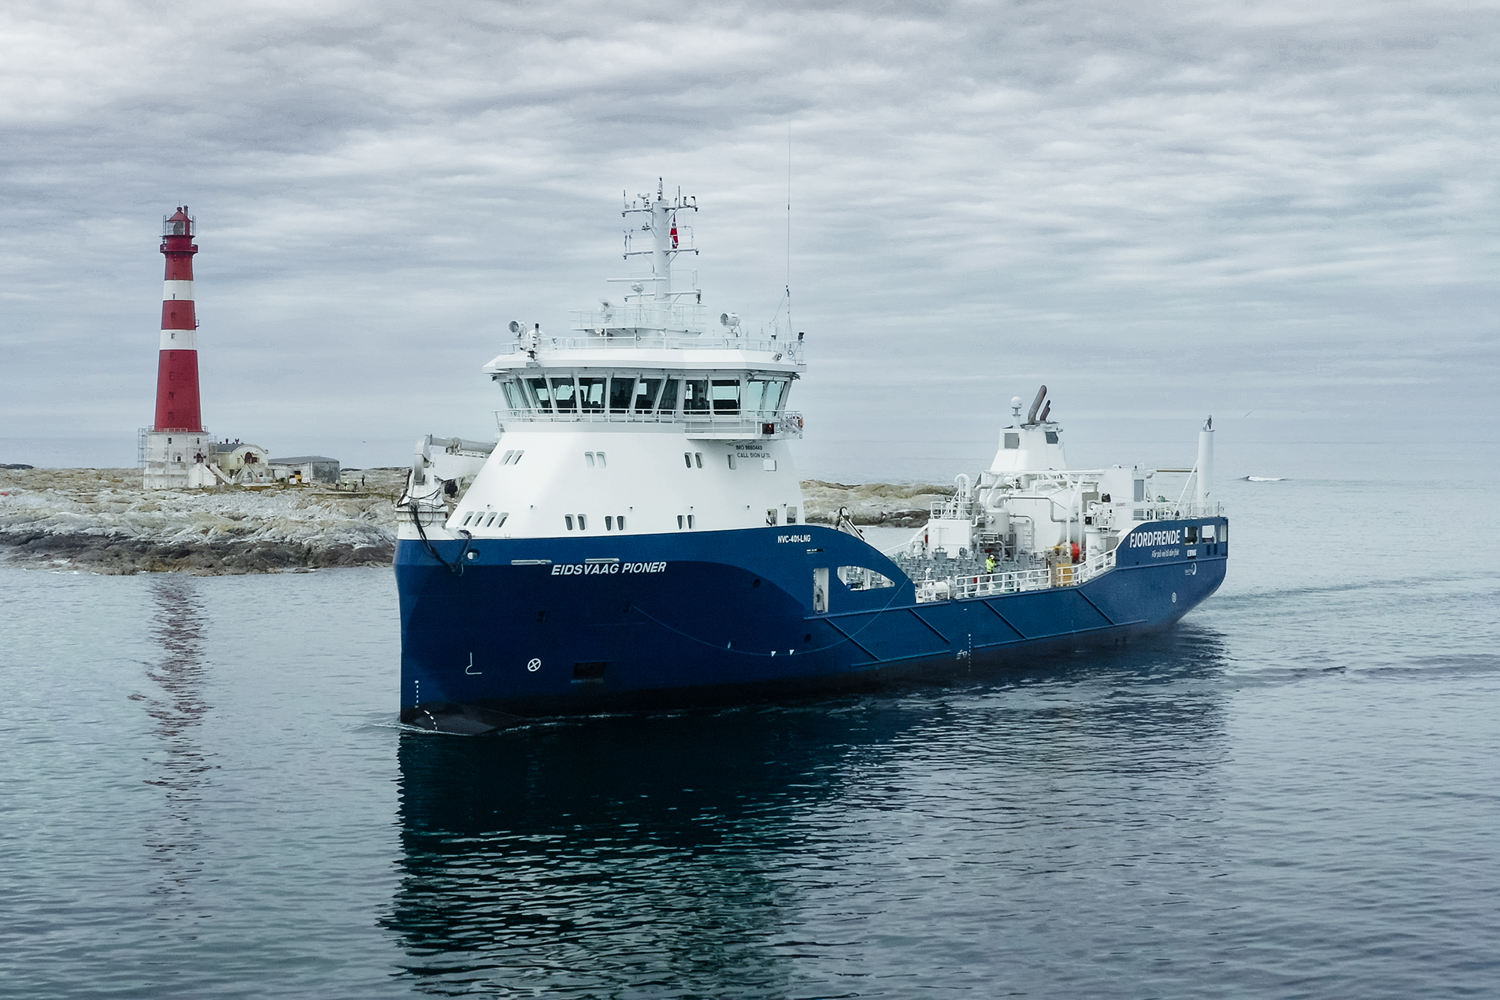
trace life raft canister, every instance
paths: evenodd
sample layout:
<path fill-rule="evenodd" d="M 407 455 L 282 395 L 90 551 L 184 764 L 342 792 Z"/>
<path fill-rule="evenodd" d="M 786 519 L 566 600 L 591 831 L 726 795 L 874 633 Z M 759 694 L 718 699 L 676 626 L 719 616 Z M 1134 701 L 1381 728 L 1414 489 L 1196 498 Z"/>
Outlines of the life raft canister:
<path fill-rule="evenodd" d="M 1071 544 L 1071 561 L 1074 563 L 1078 563 L 1081 558 L 1081 547 L 1076 541 Z"/>

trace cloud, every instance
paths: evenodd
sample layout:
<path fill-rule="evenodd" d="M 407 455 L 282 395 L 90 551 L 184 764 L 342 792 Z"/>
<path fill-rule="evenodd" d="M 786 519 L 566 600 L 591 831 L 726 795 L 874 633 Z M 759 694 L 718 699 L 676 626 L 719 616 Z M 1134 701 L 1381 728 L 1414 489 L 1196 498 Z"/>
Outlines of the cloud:
<path fill-rule="evenodd" d="M 1311 341 L 1399 361 L 1418 342 L 1495 370 L 1496 184 L 1488 131 L 1497 109 L 1497 11 L 1460 4 L 1110 4 L 1042 3 L 817 4 L 521 3 L 264 3 L 214 9 L 131 2 L 9 4 L 0 17 L 0 352 L 0 415 L 22 436 L 127 430 L 148 419 L 154 374 L 158 217 L 186 200 L 201 220 L 198 272 L 207 417 L 214 428 L 318 450 L 307 423 L 338 439 L 400 442 L 426 431 L 474 430 L 496 403 L 477 371 L 512 316 L 560 330 L 622 270 L 617 194 L 645 190 L 659 175 L 700 197 L 698 268 L 710 306 L 768 320 L 785 284 L 788 126 L 792 161 L 791 272 L 797 323 L 812 336 L 814 369 L 798 393 L 834 435 L 859 436 L 876 395 L 982 370 L 1006 400 L 1033 375 L 1093 373 L 1103 406 L 1127 408 L 1131 395 L 1107 375 L 1125 354 L 1147 371 L 1208 347 L 1243 364 Z M 1236 377 L 1215 366 L 1183 391 L 1210 399 Z"/>

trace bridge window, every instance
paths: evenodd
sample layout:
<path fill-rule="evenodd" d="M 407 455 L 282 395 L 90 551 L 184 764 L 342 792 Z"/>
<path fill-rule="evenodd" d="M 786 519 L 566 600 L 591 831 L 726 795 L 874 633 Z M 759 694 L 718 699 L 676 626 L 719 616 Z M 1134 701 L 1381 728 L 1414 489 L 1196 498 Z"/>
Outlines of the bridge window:
<path fill-rule="evenodd" d="M 740 382 L 735 379 L 717 379 L 712 381 L 711 389 L 714 413 L 738 414 L 740 407 Z"/>
<path fill-rule="evenodd" d="M 1059 444 L 1059 434 L 1055 431 L 1045 431 L 1045 439 L 1047 444 Z"/>
<path fill-rule="evenodd" d="M 1003 445 L 1004 449 L 1019 449 L 1020 441 L 1020 436 L 1018 432 L 1008 432 L 1004 434 L 1004 440 Z"/>
<path fill-rule="evenodd" d="M 601 412 L 605 407 L 605 396 L 607 379 L 600 377 L 581 377 L 577 379 L 580 408 L 585 411 L 592 412 Z"/>
<path fill-rule="evenodd" d="M 529 378 L 526 382 L 530 389 L 538 410 L 547 411 L 552 411 L 552 397 L 548 382 L 545 378 Z"/>
<path fill-rule="evenodd" d="M 745 383 L 745 395 L 743 407 L 746 412 L 758 412 L 773 413 L 779 410 L 787 383 L 780 380 L 771 380 L 751 379 Z"/>
<path fill-rule="evenodd" d="M 685 380 L 683 403 L 683 409 L 685 413 L 706 413 L 710 410 L 709 387 L 709 380 Z"/>
<path fill-rule="evenodd" d="M 513 411 L 524 411 L 530 409 L 524 391 L 519 382 L 508 380 L 502 383 L 502 387 L 508 408 Z"/>
<path fill-rule="evenodd" d="M 851 566 L 840 566 L 837 571 L 838 578 L 851 590 L 859 591 L 877 589 L 889 588 L 894 586 L 894 581 L 875 570 L 863 567 Z"/>
<path fill-rule="evenodd" d="M 628 377 L 617 377 L 611 378 L 609 393 L 609 408 L 612 413 L 623 414 L 629 411 L 637 380 L 634 376 Z"/>
<path fill-rule="evenodd" d="M 658 412 L 669 413 L 676 412 L 680 395 L 681 379 L 668 379 L 665 383 L 660 400 L 657 406 Z"/>
<path fill-rule="evenodd" d="M 577 410 L 577 390 L 571 378 L 552 378 L 551 382 L 553 401 L 556 410 L 560 412 L 573 411 Z"/>
<path fill-rule="evenodd" d="M 656 398 L 660 391 L 663 380 L 659 378 L 655 379 L 643 378 L 637 381 L 635 390 L 634 403 L 635 412 L 646 413 L 652 412 Z"/>

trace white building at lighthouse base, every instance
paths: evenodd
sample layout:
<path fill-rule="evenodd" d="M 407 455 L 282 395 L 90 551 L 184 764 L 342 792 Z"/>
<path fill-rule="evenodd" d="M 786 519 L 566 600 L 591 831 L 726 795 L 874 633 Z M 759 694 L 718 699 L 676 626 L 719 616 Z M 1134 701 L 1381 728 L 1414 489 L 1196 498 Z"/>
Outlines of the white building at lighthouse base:
<path fill-rule="evenodd" d="M 143 489 L 200 488 L 213 485 L 217 481 L 212 464 L 216 457 L 215 440 L 207 430 L 190 431 L 142 429 L 139 434 L 139 457 L 143 472 Z"/>

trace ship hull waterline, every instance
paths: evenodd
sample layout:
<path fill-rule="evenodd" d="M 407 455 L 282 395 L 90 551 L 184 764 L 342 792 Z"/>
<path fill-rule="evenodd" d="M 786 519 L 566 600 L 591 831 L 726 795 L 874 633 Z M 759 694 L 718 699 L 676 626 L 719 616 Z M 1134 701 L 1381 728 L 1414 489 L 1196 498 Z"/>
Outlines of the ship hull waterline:
<path fill-rule="evenodd" d="M 914 582 L 862 540 L 834 529 L 808 525 L 718 532 L 532 539 L 399 540 L 395 560 L 402 624 L 401 719 L 410 724 L 459 732 L 479 732 L 518 718 L 672 707 L 703 702 L 746 701 L 870 687 L 913 678 L 936 679 L 1033 657 L 1054 649 L 1112 644 L 1129 635 L 1168 627 L 1217 590 L 1225 575 L 1228 541 L 1133 547 L 1122 540 L 1115 567 L 1079 585 L 917 603 Z M 846 565 L 875 569 L 895 582 L 891 587 L 853 591 L 826 572 L 826 612 L 814 611 L 813 569 Z M 1152 523 L 1154 530 L 1227 524 L 1222 517 Z"/>

